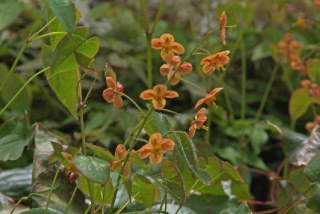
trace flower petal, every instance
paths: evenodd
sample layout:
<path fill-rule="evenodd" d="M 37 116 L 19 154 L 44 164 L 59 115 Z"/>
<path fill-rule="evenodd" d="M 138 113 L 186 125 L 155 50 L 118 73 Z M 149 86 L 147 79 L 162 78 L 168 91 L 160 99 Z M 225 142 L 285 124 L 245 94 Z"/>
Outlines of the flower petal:
<path fill-rule="evenodd" d="M 167 87 L 165 85 L 159 84 L 155 86 L 154 85 L 153 90 L 154 94 L 163 94 L 167 91 Z"/>
<path fill-rule="evenodd" d="M 154 145 L 152 146 L 159 145 L 162 138 L 162 137 L 161 133 L 155 133 L 151 135 L 149 140 L 149 144 Z"/>
<path fill-rule="evenodd" d="M 160 52 L 162 53 L 160 54 L 163 60 L 168 63 L 171 61 L 174 55 L 172 51 L 170 50 L 164 49 Z"/>
<path fill-rule="evenodd" d="M 153 98 L 154 94 L 153 90 L 146 90 L 140 94 L 140 98 L 142 98 L 144 100 L 148 100 Z"/>
<path fill-rule="evenodd" d="M 150 158 L 150 162 L 152 165 L 156 165 L 160 163 L 162 161 L 163 155 L 161 154 L 162 155 L 156 154 L 151 154 Z"/>
<path fill-rule="evenodd" d="M 190 126 L 189 131 L 189 139 L 192 139 L 194 137 L 196 129 L 196 125 L 194 123 Z"/>
<path fill-rule="evenodd" d="M 165 99 L 161 99 L 161 100 L 160 104 L 157 100 L 153 99 L 152 98 L 152 103 L 155 109 L 163 109 L 166 104 L 166 100 Z"/>
<path fill-rule="evenodd" d="M 196 118 L 196 119 L 205 114 L 206 109 L 205 108 L 201 108 L 198 112 L 195 118 Z"/>
<path fill-rule="evenodd" d="M 164 43 L 161 39 L 157 38 L 153 39 L 151 41 L 152 48 L 157 49 L 162 49 L 162 46 Z"/>
<path fill-rule="evenodd" d="M 211 62 L 214 58 L 212 56 L 208 56 L 204 58 L 203 58 L 200 63 L 200 65 L 202 65 L 206 63 L 210 63 L 210 60 Z"/>
<path fill-rule="evenodd" d="M 207 119 L 207 116 L 205 115 L 200 116 L 198 119 L 197 117 L 196 124 L 196 128 L 199 129 L 200 129 L 203 124 Z"/>
<path fill-rule="evenodd" d="M 225 12 L 224 10 L 220 16 L 220 21 L 219 19 L 220 23 L 219 23 L 221 28 L 224 29 L 226 27 L 227 21 L 227 15 L 226 17 Z"/>
<path fill-rule="evenodd" d="M 103 98 L 109 103 L 110 103 L 114 102 L 115 98 L 115 96 L 113 90 L 110 88 L 106 89 L 103 91 Z"/>
<path fill-rule="evenodd" d="M 179 56 L 174 56 L 171 61 L 170 64 L 171 66 L 172 64 L 175 68 L 179 66 L 177 65 L 179 65 L 181 61 Z"/>
<path fill-rule="evenodd" d="M 165 76 L 169 73 L 170 69 L 170 66 L 166 64 L 165 64 L 161 66 L 160 69 L 160 74 L 164 76 Z"/>
<path fill-rule="evenodd" d="M 160 36 L 160 40 L 161 40 L 165 43 L 169 43 L 174 42 L 174 37 L 170 34 L 163 34 Z"/>
<path fill-rule="evenodd" d="M 115 154 L 116 158 L 122 160 L 124 160 L 127 154 L 126 149 L 122 144 L 120 144 L 116 147 Z"/>
<path fill-rule="evenodd" d="M 175 85 L 179 83 L 180 79 L 179 80 L 180 74 L 179 72 L 176 72 L 175 76 L 171 79 L 170 83 L 171 85 Z M 172 75 L 174 72 L 175 71 L 171 71 L 169 75 L 168 74 L 168 79 L 170 79 Z"/>
<path fill-rule="evenodd" d="M 151 153 L 152 147 L 153 149 L 152 145 L 148 144 L 144 145 L 139 151 L 139 155 L 140 159 L 143 159 L 149 156 Z"/>
<path fill-rule="evenodd" d="M 220 29 L 220 39 L 223 45 L 226 45 L 225 37 L 227 36 L 225 36 L 226 32 L 225 28 L 221 28 L 223 29 Z"/>
<path fill-rule="evenodd" d="M 185 75 L 191 72 L 192 70 L 192 64 L 191 64 L 187 62 L 186 62 L 182 64 L 179 70 L 180 74 Z"/>
<path fill-rule="evenodd" d="M 198 100 L 195 106 L 195 109 L 205 101 L 205 98 L 201 98 L 203 99 Z"/>
<path fill-rule="evenodd" d="M 113 103 L 116 109 L 117 108 L 118 109 L 122 107 L 123 101 L 121 97 L 121 95 L 117 94 L 116 93 L 115 98 L 114 103 Z"/>
<path fill-rule="evenodd" d="M 203 66 L 202 71 L 208 75 L 215 71 L 215 67 L 208 63 L 207 63 Z"/>
<path fill-rule="evenodd" d="M 215 95 L 224 88 L 217 88 L 213 89 L 210 93 L 211 95 Z"/>
<path fill-rule="evenodd" d="M 174 141 L 168 138 L 165 138 L 161 140 L 160 144 L 162 153 L 165 153 L 170 151 L 174 148 L 175 144 Z"/>
<path fill-rule="evenodd" d="M 176 42 L 173 42 L 171 46 L 173 51 L 174 52 L 178 54 L 183 54 L 185 51 L 184 47 L 180 44 Z"/>
<path fill-rule="evenodd" d="M 113 79 L 114 78 L 108 77 L 106 79 L 108 87 L 109 87 L 113 89 L 114 89 L 116 84 L 115 83 Z"/>
<path fill-rule="evenodd" d="M 177 92 L 169 90 L 170 91 L 166 91 L 164 94 L 165 97 L 168 98 L 175 98 L 179 96 Z"/>

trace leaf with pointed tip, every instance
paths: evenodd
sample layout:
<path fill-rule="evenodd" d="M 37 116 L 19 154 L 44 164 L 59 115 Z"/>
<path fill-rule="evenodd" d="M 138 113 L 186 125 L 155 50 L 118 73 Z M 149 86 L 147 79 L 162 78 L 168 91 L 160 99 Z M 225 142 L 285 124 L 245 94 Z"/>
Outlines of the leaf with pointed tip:
<path fill-rule="evenodd" d="M 111 154 L 111 152 L 110 151 L 98 146 L 91 144 L 87 144 L 87 148 L 88 147 L 98 155 L 98 156 L 107 161 L 110 162 L 116 158 Z"/>
<path fill-rule="evenodd" d="M 71 33 L 73 30 L 75 26 L 76 18 L 76 10 L 74 5 L 72 1 L 70 0 L 48 0 L 50 6 L 56 16 L 63 26 L 65 30 L 69 33 Z"/>
<path fill-rule="evenodd" d="M 298 88 L 300 89 L 296 89 L 292 94 L 290 98 L 289 105 L 289 110 L 290 116 L 292 120 L 296 120 L 302 116 L 307 110 L 311 104 L 311 100 L 309 96 L 309 93 L 307 88 Z"/>
<path fill-rule="evenodd" d="M 68 147 L 64 149 L 62 145 L 58 143 L 54 142 L 51 142 L 52 146 L 54 150 L 52 155 L 51 156 L 49 162 L 50 164 L 55 162 L 57 161 L 61 161 L 64 166 L 67 167 L 68 167 L 69 162 L 65 159 L 61 153 L 61 152 L 65 152 L 71 155 L 71 156 L 75 156 L 78 152 L 78 149 L 74 147 L 68 146 Z"/>
<path fill-rule="evenodd" d="M 92 71 L 95 71 L 93 70 L 95 69 L 91 68 L 92 64 L 93 63 L 95 59 L 90 57 L 88 57 L 85 55 L 74 50 L 72 50 L 72 51 L 75 56 L 77 62 L 79 66 L 84 67 L 82 68 L 88 69 Z"/>
<path fill-rule="evenodd" d="M 130 155 L 131 159 L 132 163 L 133 163 L 139 166 L 145 170 L 149 172 L 152 172 L 152 168 L 149 166 L 141 159 L 140 158 L 138 154 L 139 153 L 131 153 L 131 157 Z"/>
<path fill-rule="evenodd" d="M 95 182 L 100 183 L 104 185 L 108 182 L 110 176 L 110 172 L 109 165 L 106 161 L 99 158 L 93 157 L 89 157 L 81 155 L 74 156 L 71 160 L 82 175 L 91 180 Z"/>

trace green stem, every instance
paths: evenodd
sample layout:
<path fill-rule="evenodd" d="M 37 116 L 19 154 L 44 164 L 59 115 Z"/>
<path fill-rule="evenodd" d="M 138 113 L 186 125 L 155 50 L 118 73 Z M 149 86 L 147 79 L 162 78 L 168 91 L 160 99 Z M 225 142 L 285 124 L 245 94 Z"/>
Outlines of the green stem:
<path fill-rule="evenodd" d="M 46 206 L 45 210 L 45 214 L 47 214 L 47 212 L 48 208 L 52 193 L 56 180 L 58 176 L 61 165 L 61 163 L 60 163 L 56 171 L 56 173 L 52 183 L 48 197 Z"/>
<path fill-rule="evenodd" d="M 279 66 L 280 65 L 276 64 L 272 72 L 271 76 L 269 80 L 266 88 L 265 91 L 264 95 L 261 102 L 257 113 L 255 117 L 255 123 L 257 123 L 260 118 L 261 115 L 263 110 L 268 97 L 270 91 L 274 80 Z"/>
<path fill-rule="evenodd" d="M 39 75 L 43 73 L 49 69 L 51 67 L 47 67 L 45 68 L 32 76 L 29 80 L 25 82 L 25 83 L 14 96 L 6 105 L 1 111 L 0 114 L 1 115 L 11 104 L 19 95 L 28 84 L 35 78 Z"/>
<path fill-rule="evenodd" d="M 167 192 L 165 188 L 165 193 L 162 201 L 158 212 L 160 213 L 160 211 L 161 211 L 167 196 Z"/>
<path fill-rule="evenodd" d="M 130 203 L 130 199 L 129 197 L 117 211 L 115 214 L 120 214 L 123 209 Z M 141 192 L 137 192 L 139 193 L 137 193 L 132 197 L 134 198 Z"/>
<path fill-rule="evenodd" d="M 34 38 L 29 38 L 29 41 L 33 41 L 38 39 L 54 35 L 64 34 L 62 35 L 68 34 L 65 32 L 49 32 L 51 33 L 44 34 Z"/>
<path fill-rule="evenodd" d="M 193 121 L 195 120 L 191 118 L 182 114 L 176 112 L 168 109 L 159 109 L 160 111 L 164 111 L 170 113 L 175 114 L 190 120 Z"/>
<path fill-rule="evenodd" d="M 181 79 L 182 81 L 187 83 L 188 84 L 189 84 L 198 89 L 206 94 L 207 92 L 206 91 L 195 84 L 187 80 L 180 77 L 179 76 L 180 81 Z"/>
<path fill-rule="evenodd" d="M 113 214 L 112 213 L 114 206 L 115 201 L 118 190 L 119 184 L 120 186 L 121 177 L 124 171 L 126 165 L 130 156 L 131 152 L 133 149 L 137 141 L 137 139 L 146 123 L 146 122 L 151 114 L 151 113 L 154 109 L 154 107 L 153 107 L 151 108 L 150 108 L 137 132 L 137 133 L 134 138 L 132 143 L 128 151 L 128 153 L 124 161 L 118 177 L 116 185 L 116 189 L 113 194 L 113 197 L 112 202 L 110 208 L 108 212 L 109 214 Z"/>
<path fill-rule="evenodd" d="M 244 120 L 245 120 L 246 101 L 246 62 L 245 47 L 243 39 L 241 43 L 241 47 L 242 65 L 242 90 L 241 95 L 242 93 L 241 102 L 241 119 Z"/>
<path fill-rule="evenodd" d="M 84 102 L 83 100 L 83 105 L 86 104 L 88 97 L 89 99 L 89 95 L 90 95 L 93 88 L 96 82 L 97 78 L 96 76 L 86 96 Z"/>
<path fill-rule="evenodd" d="M 74 197 L 77 191 L 80 184 L 80 182 L 78 182 L 77 186 L 76 186 L 70 199 L 67 206 L 65 212 L 64 210 L 64 214 L 67 214 L 67 212 L 69 208 L 70 207 Z"/>
<path fill-rule="evenodd" d="M 151 37 L 154 32 L 156 26 L 162 14 L 163 7 L 165 0 L 161 0 L 163 1 L 161 3 L 157 14 L 153 25 L 150 33 L 150 35 Z"/>
<path fill-rule="evenodd" d="M 198 178 L 196 181 L 189 190 L 186 195 L 189 196 L 191 192 L 198 183 L 200 181 Z"/>
<path fill-rule="evenodd" d="M 124 96 L 125 97 L 136 106 L 136 107 L 143 115 L 144 117 L 145 115 L 145 113 L 144 112 L 138 104 L 132 99 L 127 95 L 122 92 L 115 92 L 118 93 Z"/>
<path fill-rule="evenodd" d="M 151 39 L 151 35 L 147 35 L 147 40 L 146 38 L 147 44 L 147 65 L 148 81 L 148 88 L 151 89 L 152 89 L 153 84 L 152 81 L 152 54 Z"/>
<path fill-rule="evenodd" d="M 30 37 L 29 36 L 29 40 L 30 38 L 31 40 L 35 37 L 40 33 L 48 26 L 55 20 L 56 20 L 56 17 L 53 18 L 45 25 L 43 27 Z"/>

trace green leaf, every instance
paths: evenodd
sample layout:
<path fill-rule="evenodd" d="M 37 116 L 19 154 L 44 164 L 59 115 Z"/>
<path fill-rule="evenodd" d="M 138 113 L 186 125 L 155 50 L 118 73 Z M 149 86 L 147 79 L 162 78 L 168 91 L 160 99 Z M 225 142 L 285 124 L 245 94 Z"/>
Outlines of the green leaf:
<path fill-rule="evenodd" d="M 223 165 L 228 173 L 236 180 L 241 182 L 245 182 L 244 181 L 242 177 L 238 171 L 228 162 L 224 161 L 222 161 Z"/>
<path fill-rule="evenodd" d="M 263 126 L 259 125 L 256 125 L 251 134 L 250 137 L 251 144 L 253 148 L 255 154 L 259 154 L 261 150 L 261 147 L 267 143 L 268 139 L 268 135 L 266 131 L 265 131 Z"/>
<path fill-rule="evenodd" d="M 308 76 L 309 76 L 310 80 L 318 85 L 320 85 L 320 60 L 316 58 L 315 59 L 309 60 L 307 62 L 306 68 Z"/>
<path fill-rule="evenodd" d="M 3 123 L 0 127 L 0 160 L 4 161 L 11 160 L 16 160 L 21 156 L 25 146 L 27 146 L 33 137 L 34 127 L 29 127 L 28 120 L 26 116 L 21 120 L 14 118 L 12 119 Z"/>
<path fill-rule="evenodd" d="M 222 210 L 224 211 L 219 212 L 219 214 L 250 214 L 252 213 L 248 206 L 245 202 L 238 205 L 238 200 L 234 197 L 230 197 L 229 201 L 228 202 L 228 209 Z"/>
<path fill-rule="evenodd" d="M 36 125 L 34 141 L 35 141 L 33 164 L 32 177 L 32 188 L 31 192 L 33 200 L 37 206 L 46 206 L 47 201 L 52 184 L 54 178 L 57 170 L 57 164 L 49 164 L 49 160 L 54 151 L 51 142 L 55 142 L 64 145 L 64 144 L 58 137 L 51 133 L 46 130 L 46 128 L 39 124 Z M 70 183 L 69 177 L 64 174 L 66 173 L 59 173 L 54 187 L 51 196 L 49 207 L 57 210 L 63 213 L 67 206 L 71 196 L 76 186 L 76 183 Z M 71 204 L 67 213 L 69 214 L 78 213 L 82 213 L 86 210 L 85 199 L 82 193 L 78 190 L 75 195 L 74 199 Z"/>
<path fill-rule="evenodd" d="M 133 179 L 134 182 L 133 185 L 132 193 L 135 199 L 140 202 L 144 204 L 146 207 L 151 208 L 153 204 L 160 196 L 160 191 L 158 187 L 153 184 L 145 177 L 139 174 L 135 174 L 134 178 Z"/>
<path fill-rule="evenodd" d="M 110 162 L 116 158 L 111 154 L 111 152 L 110 151 L 98 146 L 91 144 L 87 144 L 88 149 L 89 148 L 97 154 L 98 156 L 107 161 Z"/>
<path fill-rule="evenodd" d="M 64 166 L 67 167 L 68 167 L 69 163 L 63 156 L 61 153 L 61 152 L 65 152 L 71 155 L 71 156 L 75 156 L 78 152 L 78 149 L 74 147 L 68 146 L 68 148 L 64 149 L 63 150 L 63 146 L 60 144 L 55 142 L 51 142 L 52 146 L 54 150 L 53 153 L 50 158 L 49 163 L 53 163 L 57 161 L 61 161 Z"/>
<path fill-rule="evenodd" d="M 42 208 L 34 208 L 30 210 L 19 213 L 22 214 L 45 214 L 43 213 L 52 214 L 62 214 L 62 212 L 49 208 L 47 209 L 47 213 L 46 211 L 45 213 L 46 209 L 45 207 L 40 207 Z"/>
<path fill-rule="evenodd" d="M 176 166 L 172 163 L 169 161 L 164 159 L 162 163 L 161 170 L 161 174 L 165 181 L 163 184 L 165 185 L 166 189 L 169 193 L 171 195 L 178 201 L 180 205 L 183 205 L 186 199 L 186 194 L 182 177 L 180 172 Z"/>
<path fill-rule="evenodd" d="M 292 94 L 290 98 L 289 105 L 289 113 L 292 120 L 296 120 L 302 116 L 307 110 L 309 107 L 311 103 L 311 101 L 309 97 L 309 94 L 308 89 L 304 88 L 298 88 L 300 89 L 296 89 Z"/>
<path fill-rule="evenodd" d="M 95 70 L 91 68 L 92 64 L 93 63 L 95 59 L 94 59 L 90 57 L 88 57 L 83 54 L 73 50 L 72 51 L 75 56 L 77 62 L 79 66 L 83 67 L 84 68 L 88 69 L 92 71 L 93 71 Z"/>
<path fill-rule="evenodd" d="M 77 94 L 78 76 L 78 72 L 77 69 L 70 70 L 72 71 L 57 74 L 50 79 L 48 81 L 52 89 L 53 89 L 60 100 L 67 108 L 73 116 L 77 119 L 78 119 L 77 110 L 77 105 L 78 101 Z M 48 46 L 44 44 L 42 44 L 42 58 L 44 66 L 45 67 L 50 66 L 50 62 L 53 55 L 50 46 Z"/>
<path fill-rule="evenodd" d="M 317 183 L 317 187 L 316 192 L 313 197 L 307 199 L 306 202 L 307 207 L 315 212 L 320 212 L 320 187 L 319 183 Z"/>
<path fill-rule="evenodd" d="M 76 12 L 75 7 L 72 1 L 70 0 L 48 0 L 50 6 L 56 16 L 63 26 L 65 30 L 69 33 L 71 33 L 73 30 L 75 26 L 76 18 Z"/>
<path fill-rule="evenodd" d="M 123 179 L 123 183 L 127 192 L 129 199 L 130 197 L 130 201 L 131 203 L 132 189 L 132 183 L 130 178 L 123 176 L 122 179 Z"/>
<path fill-rule="evenodd" d="M 140 158 L 138 154 L 139 153 L 131 153 L 130 157 L 132 162 L 133 163 L 141 167 L 145 170 L 149 172 L 152 172 L 152 168 L 149 166 L 141 159 Z"/>
<path fill-rule="evenodd" d="M 167 134 L 168 132 L 173 131 L 172 125 L 170 123 L 168 119 L 165 114 L 163 114 L 155 112 L 155 117 L 157 122 L 160 129 L 160 133 L 163 135 Z"/>
<path fill-rule="evenodd" d="M 100 183 L 104 185 L 108 182 L 110 176 L 110 172 L 109 165 L 107 162 L 99 158 L 93 157 L 89 157 L 81 155 L 74 156 L 71 160 L 75 165 L 79 172 L 87 178 L 95 182 Z"/>
<path fill-rule="evenodd" d="M 113 194 L 112 195 L 113 189 L 112 178 L 110 178 L 107 183 L 106 185 L 102 185 L 94 183 L 90 185 L 92 185 L 93 196 L 94 194 L 95 198 L 95 202 L 101 205 L 101 204 L 105 205 L 107 204 L 111 204 L 112 200 Z M 83 176 L 79 176 L 79 181 L 81 190 L 85 193 L 88 194 L 90 194 L 88 186 L 87 179 Z"/>
<path fill-rule="evenodd" d="M 74 55 L 72 51 L 76 51 L 90 58 L 94 57 L 98 51 L 99 45 L 99 39 L 95 37 L 90 38 L 86 40 L 88 33 L 88 29 L 84 27 L 77 27 L 71 35 L 65 35 L 58 44 L 54 51 L 51 59 L 50 68 L 46 73 L 48 80 L 57 74 L 64 72 L 70 71 L 77 68 L 78 64 Z"/>
<path fill-rule="evenodd" d="M 17 16 L 23 11 L 24 5 L 22 1 L 14 0 L 5 0 L 7 1 L 2 1 L 0 5 L 0 32 L 1 32 L 6 28 L 16 21 Z"/>
<path fill-rule="evenodd" d="M 158 124 L 154 114 L 151 114 L 147 120 L 145 125 L 144 128 L 148 135 L 150 136 L 155 133 L 160 133 L 160 128 Z M 142 121 L 144 118 L 144 116 L 140 113 L 138 113 L 138 117 L 139 121 Z"/>
<path fill-rule="evenodd" d="M 311 182 L 315 182 L 320 181 L 320 154 L 311 159 L 311 160 L 306 167 L 304 171 L 308 178 Z"/>
<path fill-rule="evenodd" d="M 212 179 L 209 173 L 205 171 L 206 170 L 200 168 L 200 170 L 199 168 L 197 172 L 196 170 L 193 171 L 197 176 L 201 182 L 207 185 L 211 185 L 212 183 Z"/>

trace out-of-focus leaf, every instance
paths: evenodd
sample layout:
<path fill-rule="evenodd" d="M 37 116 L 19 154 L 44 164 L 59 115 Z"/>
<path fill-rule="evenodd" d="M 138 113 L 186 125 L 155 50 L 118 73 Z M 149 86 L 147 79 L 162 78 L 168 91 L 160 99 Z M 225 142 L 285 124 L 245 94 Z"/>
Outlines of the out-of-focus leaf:
<path fill-rule="evenodd" d="M 29 193 L 31 189 L 32 169 L 32 165 L 30 165 L 22 169 L 15 169 L 5 170 L 1 172 L 0 173 L 0 192 L 8 196 L 15 197 L 20 197 L 27 196 Z"/>
<path fill-rule="evenodd" d="M 91 144 L 87 144 L 87 148 L 88 147 L 98 155 L 98 156 L 107 161 L 110 162 L 116 158 L 111 154 L 111 152 L 110 151 L 98 146 Z"/>
<path fill-rule="evenodd" d="M 307 165 L 312 158 L 319 154 L 320 150 L 320 126 L 318 125 L 313 129 L 311 134 L 308 140 L 299 151 L 297 155 L 297 160 L 296 158 L 297 165 Z"/>
<path fill-rule="evenodd" d="M 302 116 L 307 110 L 309 107 L 311 103 L 311 99 L 309 98 L 309 94 L 308 89 L 304 88 L 298 88 L 300 89 L 296 89 L 292 94 L 290 98 L 289 105 L 289 110 L 290 116 L 292 120 L 296 120 Z"/>
<path fill-rule="evenodd" d="M 55 142 L 64 145 L 62 141 L 58 139 L 58 137 L 49 132 L 41 124 L 37 124 L 35 131 L 35 142 L 34 155 L 32 175 L 32 188 L 31 192 L 33 201 L 40 206 L 46 206 L 47 200 L 52 183 L 56 173 L 57 168 L 57 164 L 49 164 L 49 160 L 53 152 L 53 148 L 51 142 Z M 67 206 L 71 196 L 75 188 L 75 183 L 70 184 L 70 179 L 62 172 L 58 174 L 58 176 L 54 188 L 52 192 L 51 199 L 49 205 L 50 208 L 63 212 Z M 77 191 L 75 196 L 67 213 L 69 214 L 78 213 L 84 213 L 86 207 L 83 194 L 79 191 Z"/>
<path fill-rule="evenodd" d="M 26 211 L 25 211 L 19 214 L 44 214 L 46 210 L 46 208 L 44 207 L 40 207 L 42 208 L 34 208 L 30 210 Z M 64 213 L 50 208 L 48 208 L 46 213 L 49 214 L 61 214 Z"/>
<path fill-rule="evenodd" d="M 77 98 L 77 94 L 78 74 L 77 69 L 70 70 L 72 71 L 57 74 L 52 78 L 48 80 L 51 87 L 53 89 L 60 100 L 68 109 L 75 118 L 78 119 L 77 110 L 77 104 L 78 100 Z M 44 44 L 42 44 L 42 55 L 43 63 L 44 67 L 50 66 L 50 64 L 53 54 L 51 50 L 51 47 Z"/>
<path fill-rule="evenodd" d="M 318 182 L 316 192 L 313 197 L 307 199 L 306 202 L 307 207 L 315 212 L 319 213 L 320 211 L 320 186 Z"/>
<path fill-rule="evenodd" d="M 238 205 L 237 200 L 234 198 L 228 199 L 231 200 L 228 205 L 229 208 L 224 210 L 218 213 L 221 214 L 251 214 L 252 212 L 248 206 L 245 202 Z"/>
<path fill-rule="evenodd" d="M 16 0 L 5 0 L 4 2 L 2 1 L 0 5 L 0 32 L 1 32 L 7 27 L 14 23 L 17 17 L 23 10 L 24 6 L 23 2 Z"/>
<path fill-rule="evenodd" d="M 309 77 L 311 81 L 317 84 L 318 85 L 320 85 L 320 60 L 316 58 L 315 59 L 309 60 L 307 62 L 306 70 Z"/>
<path fill-rule="evenodd" d="M 251 59 L 253 61 L 258 60 L 271 56 L 271 53 L 269 45 L 269 40 L 268 42 L 264 42 L 256 46 L 253 50 L 253 51 Z"/>
<path fill-rule="evenodd" d="M 262 146 L 266 143 L 267 143 L 268 139 L 268 135 L 266 131 L 265 131 L 263 126 L 259 125 L 256 125 L 253 130 L 250 136 L 250 139 L 252 147 L 253 147 L 254 153 L 258 155 L 260 152 Z"/>
<path fill-rule="evenodd" d="M 254 16 L 255 10 L 255 8 L 252 2 L 247 1 L 245 5 L 245 7 L 243 13 L 245 25 L 248 26 L 252 20 Z"/>
<path fill-rule="evenodd" d="M 197 212 L 196 212 L 190 208 L 186 207 L 187 206 L 182 206 L 180 210 L 179 209 L 179 214 L 197 214 Z M 166 208 L 167 213 L 176 213 L 176 211 L 181 207 L 175 204 L 167 204 L 167 210 Z M 151 208 L 154 210 L 159 210 L 161 206 L 161 204 L 159 204 L 154 206 Z M 155 212 L 151 214 L 154 214 L 159 213 L 155 211 Z"/>
<path fill-rule="evenodd" d="M 116 53 L 117 52 L 112 52 L 108 57 L 108 62 L 113 66 L 121 68 L 127 68 L 129 67 L 129 63 L 127 59 L 123 58 Z"/>
<path fill-rule="evenodd" d="M 56 16 L 63 26 L 65 30 L 69 33 L 71 33 L 73 30 L 75 26 L 76 18 L 76 10 L 72 0 L 48 0 L 50 6 Z"/>
<path fill-rule="evenodd" d="M 130 64 L 130 66 L 135 73 L 145 85 L 149 84 L 146 82 L 148 81 L 146 75 L 145 69 L 143 65 L 144 65 L 144 63 L 138 60 L 134 57 L 129 57 L 128 60 Z"/>
<path fill-rule="evenodd" d="M 134 178 L 133 179 L 134 182 L 133 185 L 132 193 L 135 199 L 140 202 L 144 204 L 146 207 L 151 208 L 151 207 L 155 201 L 159 199 L 160 195 L 160 191 L 158 187 L 150 182 L 147 178 L 139 174 L 135 174 Z"/>
<path fill-rule="evenodd" d="M 95 202 L 99 204 L 105 204 L 103 205 L 110 204 L 111 204 L 112 200 L 113 194 L 112 195 L 113 189 L 112 178 L 110 178 L 106 184 L 107 185 L 103 185 L 94 183 L 90 184 L 92 185 L 92 191 L 94 196 L 95 194 Z M 90 194 L 88 186 L 87 179 L 83 176 L 79 176 L 79 179 L 80 187 L 83 192 L 87 194 Z"/>
<path fill-rule="evenodd" d="M 311 159 L 307 166 L 306 165 L 305 171 L 304 171 L 310 181 L 313 182 L 320 181 L 320 154 Z"/>
<path fill-rule="evenodd" d="M 24 147 L 28 145 L 31 140 L 33 136 L 34 128 L 34 126 L 30 127 L 29 122 L 26 115 L 22 120 L 17 119 L 19 118 L 14 118 L 10 120 L 3 123 L 0 127 L 0 160 L 4 161 L 11 160 L 15 160 L 21 157 Z"/>
<path fill-rule="evenodd" d="M 81 155 L 74 156 L 71 160 L 75 165 L 82 175 L 89 179 L 93 181 L 104 185 L 108 182 L 110 175 L 110 171 L 108 162 L 99 158 L 93 157 L 89 157 Z"/>
<path fill-rule="evenodd" d="M 166 189 L 169 193 L 171 195 L 178 201 L 180 205 L 183 205 L 186 199 L 186 194 L 184 186 L 182 177 L 177 167 L 169 161 L 164 159 L 162 163 L 161 170 L 161 174 L 165 181 L 165 182 L 162 183 L 165 185 Z"/>
<path fill-rule="evenodd" d="M 130 156 L 132 163 L 136 164 L 141 167 L 145 170 L 149 172 L 152 172 L 152 168 L 149 166 L 141 159 L 140 158 L 138 154 L 139 153 L 131 153 L 131 156 Z"/>
<path fill-rule="evenodd" d="M 60 73 L 70 71 L 77 68 L 78 64 L 72 51 L 76 51 L 90 58 L 94 57 L 98 51 L 99 45 L 99 39 L 95 37 L 90 38 L 86 40 L 88 33 L 88 29 L 84 27 L 77 27 L 71 35 L 66 35 L 61 39 L 53 53 L 50 64 L 50 69 L 46 73 L 48 79 L 49 79 Z"/>

